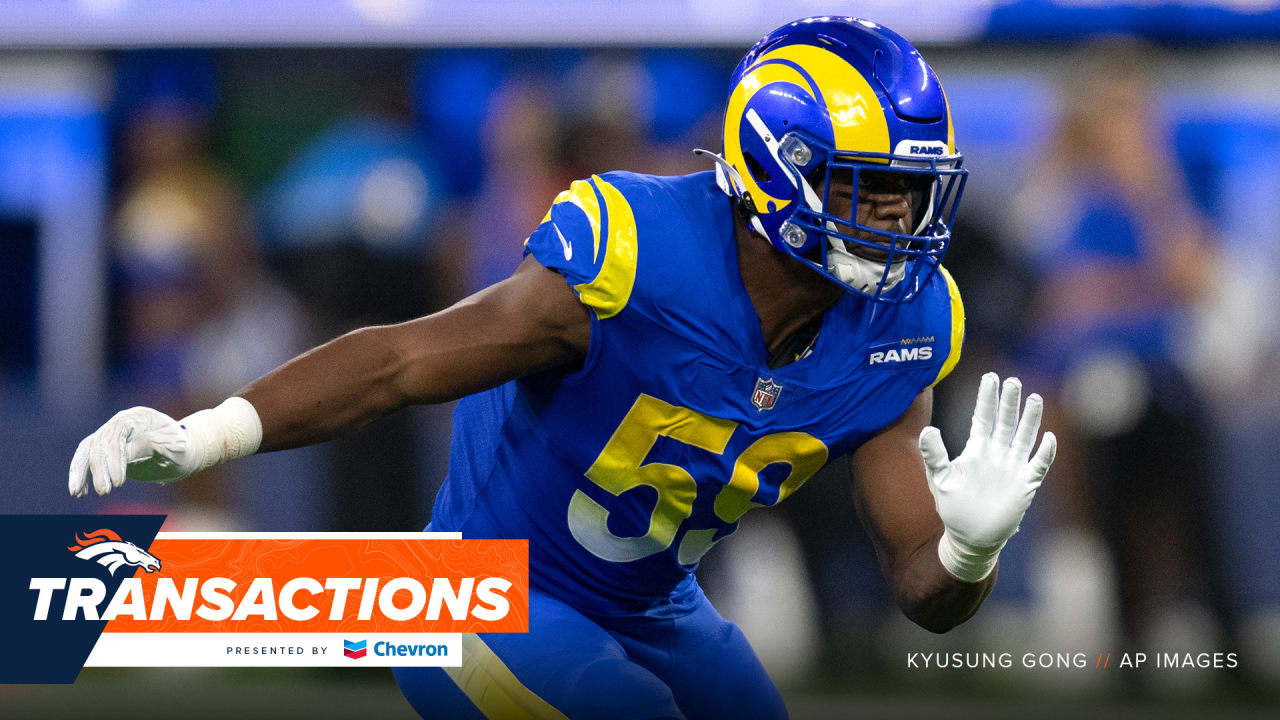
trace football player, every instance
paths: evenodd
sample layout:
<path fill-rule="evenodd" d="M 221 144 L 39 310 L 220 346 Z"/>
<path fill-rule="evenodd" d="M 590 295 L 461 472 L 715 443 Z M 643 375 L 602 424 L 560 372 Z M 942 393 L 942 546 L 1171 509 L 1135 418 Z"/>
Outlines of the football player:
<path fill-rule="evenodd" d="M 71 494 L 106 493 L 129 479 L 168 482 L 242 455 L 317 443 L 409 404 L 457 400 L 449 474 L 434 503 L 431 528 L 475 538 L 528 538 L 530 556 L 530 633 L 464 636 L 462 667 L 400 669 L 395 674 L 407 698 L 423 716 L 511 718 L 773 718 L 786 716 L 781 698 L 738 627 L 718 616 L 693 574 L 702 555 L 735 531 L 744 513 L 783 501 L 829 460 L 852 453 L 855 507 L 876 546 L 883 570 L 905 615 L 929 630 L 943 633 L 973 615 L 993 585 L 998 553 L 1014 532 L 1053 460 L 1056 442 L 1049 432 L 1032 455 L 1043 407 L 1034 393 L 1021 411 L 1021 384 L 988 374 L 981 381 L 967 446 L 951 460 L 931 419 L 932 391 L 959 359 L 965 324 L 960 293 L 941 263 L 965 179 L 945 95 L 933 71 L 911 44 L 885 27 L 852 18 L 818 17 L 787 24 L 756 43 L 733 72 L 716 169 L 678 178 L 613 171 L 576 182 L 560 194 L 526 243 L 524 261 L 511 277 L 435 315 L 399 325 L 359 329 L 298 357 L 219 405 L 177 421 L 148 407 L 122 411 L 81 443 L 69 468 Z"/>

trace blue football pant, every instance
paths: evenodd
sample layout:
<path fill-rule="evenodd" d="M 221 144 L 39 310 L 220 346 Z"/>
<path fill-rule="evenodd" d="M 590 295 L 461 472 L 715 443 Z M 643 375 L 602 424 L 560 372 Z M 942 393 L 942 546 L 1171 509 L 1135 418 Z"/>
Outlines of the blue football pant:
<path fill-rule="evenodd" d="M 721 719 L 777 719 L 787 717 L 782 698 L 738 627 L 722 618 L 701 592 L 693 612 L 677 618 L 658 618 L 642 615 L 592 619 L 543 593 L 530 589 L 530 632 L 526 634 L 463 634 L 462 668 L 395 668 L 395 676 L 404 695 L 423 718 L 510 720 L 517 718 L 592 720 Z"/>

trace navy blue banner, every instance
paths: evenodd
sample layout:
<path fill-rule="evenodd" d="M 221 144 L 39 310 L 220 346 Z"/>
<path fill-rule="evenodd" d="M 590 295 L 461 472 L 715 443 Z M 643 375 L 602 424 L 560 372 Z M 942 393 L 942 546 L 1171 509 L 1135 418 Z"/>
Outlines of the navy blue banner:
<path fill-rule="evenodd" d="M 0 546 L 7 550 L 0 576 L 0 635 L 6 639 L 7 652 L 0 654 L 0 683 L 73 683 L 107 622 L 88 618 L 100 616 L 124 578 L 153 568 L 159 561 L 147 552 L 164 520 L 164 515 L 0 515 Z"/>

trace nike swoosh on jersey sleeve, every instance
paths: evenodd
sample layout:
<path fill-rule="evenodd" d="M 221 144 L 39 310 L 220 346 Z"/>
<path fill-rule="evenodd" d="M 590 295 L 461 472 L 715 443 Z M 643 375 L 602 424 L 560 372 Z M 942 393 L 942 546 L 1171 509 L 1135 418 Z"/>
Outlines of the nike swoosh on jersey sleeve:
<path fill-rule="evenodd" d="M 573 287 L 582 302 L 592 308 L 600 318 L 613 317 L 625 307 L 634 286 L 638 254 L 637 229 L 633 211 L 624 195 L 612 184 L 597 175 L 588 180 L 575 181 L 568 190 L 560 193 L 539 226 L 525 242 L 525 254 L 532 254 L 542 265 L 559 271 Z"/>
<path fill-rule="evenodd" d="M 566 239 L 561 231 L 552 223 L 553 226 L 561 243 L 566 261 L 571 261 L 573 255 L 572 246 Z"/>

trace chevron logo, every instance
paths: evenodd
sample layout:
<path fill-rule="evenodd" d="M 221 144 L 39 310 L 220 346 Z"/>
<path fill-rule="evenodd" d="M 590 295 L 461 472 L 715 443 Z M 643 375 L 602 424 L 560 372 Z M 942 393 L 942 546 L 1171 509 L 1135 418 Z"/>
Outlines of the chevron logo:
<path fill-rule="evenodd" d="M 367 640 L 362 640 L 355 642 L 348 640 L 344 640 L 344 654 L 347 658 L 354 659 L 359 659 L 365 657 L 367 653 Z"/>

